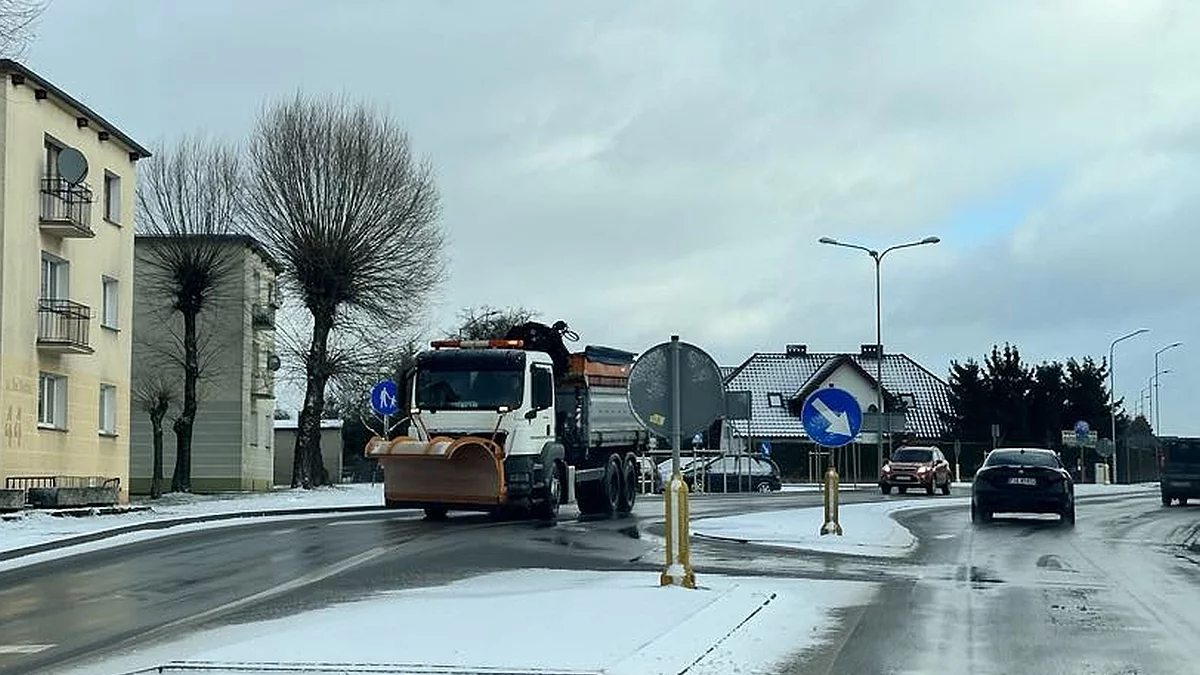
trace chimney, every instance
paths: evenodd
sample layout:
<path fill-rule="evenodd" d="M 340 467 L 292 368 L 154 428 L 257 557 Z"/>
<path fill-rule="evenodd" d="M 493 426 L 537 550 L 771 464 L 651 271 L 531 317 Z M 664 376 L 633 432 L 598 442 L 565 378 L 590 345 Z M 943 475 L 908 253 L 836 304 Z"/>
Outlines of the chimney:
<path fill-rule="evenodd" d="M 860 356 L 865 359 L 876 359 L 880 358 L 880 352 L 876 344 L 862 344 L 860 350 Z"/>
<path fill-rule="evenodd" d="M 786 346 L 786 358 L 792 358 L 807 357 L 807 345 L 803 344 L 790 344 Z"/>

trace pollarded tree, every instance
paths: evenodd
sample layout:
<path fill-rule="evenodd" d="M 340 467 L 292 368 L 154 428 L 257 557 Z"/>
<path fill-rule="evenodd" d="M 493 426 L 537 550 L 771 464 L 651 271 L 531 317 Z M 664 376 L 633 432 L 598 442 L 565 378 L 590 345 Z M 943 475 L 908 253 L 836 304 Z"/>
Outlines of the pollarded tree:
<path fill-rule="evenodd" d="M 292 485 L 308 488 L 329 482 L 321 457 L 319 427 L 329 382 L 337 374 L 338 360 L 330 347 L 338 345 L 338 333 L 367 337 L 378 343 L 402 334 L 444 278 L 443 237 L 438 221 L 439 200 L 430 163 L 413 157 L 409 138 L 399 124 L 367 106 L 338 99 L 316 100 L 300 95 L 265 109 L 248 145 L 251 170 L 249 207 L 257 233 L 284 268 L 284 277 L 312 320 L 303 356 L 305 398 L 299 414 Z"/>
<path fill-rule="evenodd" d="M 458 313 L 459 325 L 449 337 L 466 340 L 503 339 L 510 329 L 536 319 L 538 313 L 523 307 L 500 309 L 484 305 L 480 307 L 468 307 Z"/>
<path fill-rule="evenodd" d="M 161 298 L 167 314 L 162 325 L 135 329 L 135 340 L 162 345 L 161 341 L 136 333 L 167 331 L 176 346 L 159 355 L 181 367 L 183 374 L 180 412 L 172 425 L 176 436 L 176 463 L 172 478 L 171 491 L 190 492 L 192 435 L 199 403 L 198 388 L 206 361 L 212 361 L 214 341 L 201 335 L 200 314 L 218 302 L 225 283 L 235 271 L 240 246 L 230 246 L 230 236 L 241 230 L 244 184 L 236 147 L 192 137 L 157 152 L 140 171 L 136 205 L 141 244 L 137 253 L 141 271 L 138 282 L 146 284 L 151 297 Z M 182 322 L 177 336 L 170 321 L 177 316 Z"/>
<path fill-rule="evenodd" d="M 38 20 L 48 5 L 45 0 L 0 0 L 0 58 L 19 58 L 23 56 L 28 45 L 35 38 L 34 29 Z"/>

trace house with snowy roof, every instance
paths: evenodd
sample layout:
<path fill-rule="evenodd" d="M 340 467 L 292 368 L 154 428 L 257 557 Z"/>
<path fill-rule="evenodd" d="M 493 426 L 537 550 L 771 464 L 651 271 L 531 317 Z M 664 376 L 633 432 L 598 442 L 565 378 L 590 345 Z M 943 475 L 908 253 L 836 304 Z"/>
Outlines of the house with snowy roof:
<path fill-rule="evenodd" d="M 950 413 L 949 386 L 945 381 L 907 355 L 884 353 L 880 364 L 875 344 L 863 345 L 858 353 L 810 352 L 805 344 L 788 345 L 784 353 L 755 353 L 739 366 L 723 370 L 726 391 L 750 391 L 751 420 L 728 420 L 729 433 L 756 450 L 767 440 L 773 458 L 785 476 L 814 481 L 825 469 L 829 454 L 809 440 L 802 424 L 800 410 L 806 398 L 819 388 L 832 386 L 846 390 L 856 398 L 865 414 L 877 412 L 877 368 L 881 369 L 885 409 L 888 413 L 898 413 L 895 420 L 884 422 L 884 443 L 889 446 L 917 442 L 936 442 L 945 437 L 947 431 L 939 413 Z M 868 481 L 874 480 L 878 467 L 876 445 L 879 420 L 865 422 L 856 441 L 858 451 L 852 446 L 837 459 L 845 475 L 857 468 L 857 475 Z"/>

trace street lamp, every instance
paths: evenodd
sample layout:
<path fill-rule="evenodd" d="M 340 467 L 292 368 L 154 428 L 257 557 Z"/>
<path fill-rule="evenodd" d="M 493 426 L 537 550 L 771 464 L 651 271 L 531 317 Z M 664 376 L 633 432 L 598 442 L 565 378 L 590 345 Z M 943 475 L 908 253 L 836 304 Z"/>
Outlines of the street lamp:
<path fill-rule="evenodd" d="M 877 436 L 878 466 L 882 467 L 884 461 L 883 442 L 884 401 L 882 387 L 882 362 L 883 358 L 881 328 L 881 296 L 880 265 L 883 259 L 889 252 L 900 249 L 924 245 L 938 244 L 941 238 L 934 236 L 930 236 L 921 240 L 894 245 L 885 249 L 881 252 L 865 246 L 839 241 L 829 237 L 822 237 L 817 241 L 822 244 L 849 248 L 864 251 L 874 260 L 875 266 L 876 288 L 876 322 L 877 326 L 876 357 L 877 362 L 876 377 L 877 400 L 876 405 L 878 419 Z"/>
<path fill-rule="evenodd" d="M 1159 370 L 1159 355 L 1171 349 L 1182 346 L 1182 342 L 1174 342 L 1158 350 L 1154 355 L 1155 373 L 1152 394 L 1152 401 L 1153 413 L 1155 418 L 1154 427 L 1156 435 L 1161 433 L 1160 423 L 1161 409 L 1161 399 L 1158 380 Z"/>
<path fill-rule="evenodd" d="M 1112 465 L 1113 469 L 1113 482 L 1117 484 L 1118 451 L 1116 429 L 1115 398 L 1115 369 L 1114 360 L 1115 346 L 1120 342 L 1148 332 L 1148 329 L 1142 328 L 1113 340 L 1110 346 L 1109 362 L 1110 380 L 1110 406 L 1111 428 L 1113 447 Z"/>
<path fill-rule="evenodd" d="M 1173 371 L 1169 369 L 1161 370 L 1156 369 L 1155 374 L 1149 377 L 1147 381 L 1147 389 L 1151 392 L 1149 393 L 1150 405 L 1150 413 L 1147 418 L 1148 423 L 1151 417 L 1157 419 L 1159 413 L 1158 408 L 1158 403 L 1155 396 L 1154 390 L 1158 385 L 1159 376 L 1163 374 L 1169 374 Z M 1154 436 L 1160 435 L 1160 431 L 1155 421 L 1153 428 Z"/>

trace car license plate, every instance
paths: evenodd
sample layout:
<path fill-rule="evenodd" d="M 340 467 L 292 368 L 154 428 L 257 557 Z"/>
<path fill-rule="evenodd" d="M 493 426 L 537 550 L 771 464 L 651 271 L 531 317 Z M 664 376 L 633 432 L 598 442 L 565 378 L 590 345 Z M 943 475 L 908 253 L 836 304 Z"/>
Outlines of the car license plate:
<path fill-rule="evenodd" d="M 1036 478 L 1028 477 L 1010 477 L 1008 481 L 1009 485 L 1019 485 L 1036 486 L 1037 482 Z"/>
<path fill-rule="evenodd" d="M 1171 481 L 1170 484 L 1173 487 L 1191 487 L 1192 483 L 1189 481 Z"/>
<path fill-rule="evenodd" d="M 910 476 L 904 475 L 898 475 L 894 476 L 894 480 L 899 481 L 911 481 L 914 479 Z"/>

